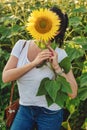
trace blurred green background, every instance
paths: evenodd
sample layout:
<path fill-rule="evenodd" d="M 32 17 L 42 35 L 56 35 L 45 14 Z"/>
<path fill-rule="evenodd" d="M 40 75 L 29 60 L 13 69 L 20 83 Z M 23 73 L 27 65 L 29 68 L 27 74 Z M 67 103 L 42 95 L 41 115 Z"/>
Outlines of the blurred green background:
<path fill-rule="evenodd" d="M 65 119 L 62 125 L 61 130 L 87 130 L 87 1 L 85 0 L 23 0 L 0 0 L 0 130 L 7 130 L 6 126 L 5 128 L 5 123 L 3 119 L 5 106 L 6 107 L 8 103 L 9 105 L 9 100 L 11 85 L 11 83 L 6 83 L 5 85 L 2 81 L 2 71 L 9 57 L 12 48 L 18 39 L 29 39 L 32 37 L 26 32 L 25 27 L 25 25 L 28 17 L 31 11 L 38 8 L 42 7 L 46 7 L 48 8 L 54 6 L 52 5 L 57 5 L 61 9 L 68 14 L 69 20 L 69 24 L 64 40 L 64 47 L 70 58 L 72 65 L 73 72 L 77 81 L 79 89 L 77 98 L 74 99 L 67 102 Z M 16 86 L 15 91 L 14 99 L 16 99 L 18 95 L 17 87 Z"/>

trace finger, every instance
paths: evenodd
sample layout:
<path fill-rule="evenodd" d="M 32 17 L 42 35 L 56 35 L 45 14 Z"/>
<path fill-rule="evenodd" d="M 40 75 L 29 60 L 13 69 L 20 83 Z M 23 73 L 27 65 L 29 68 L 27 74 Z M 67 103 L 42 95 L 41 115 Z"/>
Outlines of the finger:
<path fill-rule="evenodd" d="M 51 56 L 49 59 L 49 62 L 53 63 L 51 62 L 53 62 L 53 58 Z"/>
<path fill-rule="evenodd" d="M 40 58 L 46 58 L 47 59 L 48 57 L 48 60 L 51 56 L 48 54 L 46 55 L 41 55 Z"/>
<path fill-rule="evenodd" d="M 54 52 L 53 48 L 52 47 L 48 45 L 47 47 L 50 51 Z"/>
<path fill-rule="evenodd" d="M 48 57 L 45 57 L 41 58 L 41 61 L 45 61 L 44 60 L 48 61 L 49 58 Z"/>
<path fill-rule="evenodd" d="M 52 52 L 48 51 L 44 51 L 46 52 L 41 52 L 40 55 L 47 55 L 52 56 Z"/>
<path fill-rule="evenodd" d="M 53 50 L 51 46 L 47 46 L 50 51 L 52 52 L 52 56 L 56 55 L 55 54 L 55 51 Z"/>
<path fill-rule="evenodd" d="M 48 53 L 51 54 L 51 51 L 49 50 L 45 50 L 47 51 L 43 51 L 43 53 L 48 54 Z"/>

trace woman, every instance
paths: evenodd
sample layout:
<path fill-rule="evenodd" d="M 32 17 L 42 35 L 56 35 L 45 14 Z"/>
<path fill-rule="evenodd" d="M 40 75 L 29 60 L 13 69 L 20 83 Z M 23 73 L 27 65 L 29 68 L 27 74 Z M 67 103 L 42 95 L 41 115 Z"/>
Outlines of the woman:
<path fill-rule="evenodd" d="M 48 49 L 41 50 L 34 42 L 33 40 L 26 41 L 26 44 L 24 48 L 23 47 L 25 40 L 19 40 L 15 45 L 13 49 L 12 50 L 11 55 L 3 71 L 3 82 L 8 82 L 12 81 L 17 80 L 18 88 L 20 97 L 20 101 L 19 102 L 20 106 L 11 128 L 11 130 L 32 130 L 35 123 L 37 124 L 38 130 L 60 130 L 61 124 L 63 120 L 63 110 L 61 107 L 54 103 L 50 106 L 48 108 L 47 103 L 45 96 L 36 96 L 40 83 L 43 78 L 48 77 L 51 79 L 54 77 L 54 73 L 49 67 L 45 65 L 41 67 L 38 68 L 36 67 L 45 61 L 43 60 L 51 62 L 53 68 L 56 73 L 61 75 L 66 78 L 66 80 L 70 83 L 72 91 L 72 94 L 68 94 L 71 98 L 75 98 L 77 94 L 77 84 L 73 75 L 72 70 L 70 70 L 66 75 L 63 71 L 62 73 L 62 69 L 59 65 L 59 62 L 68 55 L 66 53 L 64 50 L 57 47 L 54 52 L 54 50 L 50 47 L 50 45 L 52 41 L 48 42 Z M 52 40 L 54 40 L 61 46 L 63 42 L 64 35 L 68 24 L 68 19 L 67 15 L 62 13 L 61 10 L 56 7 L 50 8 L 52 9 L 50 10 L 54 12 L 60 17 L 61 21 L 61 24 L 60 29 L 57 34 Z"/>

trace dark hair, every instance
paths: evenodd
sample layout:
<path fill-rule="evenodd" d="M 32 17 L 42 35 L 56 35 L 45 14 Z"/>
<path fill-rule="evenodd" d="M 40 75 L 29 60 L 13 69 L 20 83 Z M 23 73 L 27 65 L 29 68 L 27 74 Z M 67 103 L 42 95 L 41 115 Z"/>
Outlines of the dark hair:
<path fill-rule="evenodd" d="M 68 26 L 68 18 L 67 14 L 62 13 L 62 11 L 57 7 L 55 6 L 50 9 L 50 10 L 58 15 L 61 21 L 60 30 L 59 28 L 60 33 L 54 37 L 55 38 L 51 40 L 54 41 L 59 44 L 59 47 L 61 47 L 63 43 L 64 37 L 66 30 L 66 29 Z"/>

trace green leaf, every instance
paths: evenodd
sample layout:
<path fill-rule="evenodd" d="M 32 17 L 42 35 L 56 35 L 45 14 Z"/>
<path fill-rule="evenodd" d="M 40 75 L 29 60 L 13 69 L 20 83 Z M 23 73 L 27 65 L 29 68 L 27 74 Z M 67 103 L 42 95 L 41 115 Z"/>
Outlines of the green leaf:
<path fill-rule="evenodd" d="M 74 26 L 77 27 L 81 22 L 81 18 L 76 16 L 75 17 L 71 17 L 69 20 L 69 24 L 70 26 Z"/>
<path fill-rule="evenodd" d="M 71 67 L 71 63 L 69 57 L 65 57 L 59 64 L 60 64 L 61 68 L 63 68 L 66 74 L 67 73 L 69 72 Z"/>
<path fill-rule="evenodd" d="M 57 92 L 60 88 L 60 84 L 57 83 L 56 80 L 50 80 L 46 82 L 45 87 L 49 95 L 52 99 L 54 101 L 55 101 L 57 94 Z"/>
<path fill-rule="evenodd" d="M 73 60 L 78 58 L 84 55 L 85 53 L 85 52 L 82 48 L 78 48 L 72 47 L 71 45 L 66 47 L 66 51 L 68 55 L 70 60 L 73 61 Z"/>
<path fill-rule="evenodd" d="M 67 121 L 66 121 L 62 123 L 62 126 L 67 130 L 71 130 L 70 123 Z"/>
<path fill-rule="evenodd" d="M 51 104 L 53 104 L 53 101 L 49 95 L 46 95 L 46 99 L 49 107 Z"/>
<path fill-rule="evenodd" d="M 49 78 L 45 78 L 41 81 L 37 94 L 37 96 L 44 95 L 48 94 L 47 93 L 46 89 L 45 88 L 45 84 L 48 80 L 49 82 Z"/>
<path fill-rule="evenodd" d="M 55 102 L 55 103 L 61 107 L 64 107 L 66 103 L 66 101 L 68 98 L 68 97 L 65 93 L 58 91 L 57 96 Z"/>
<path fill-rule="evenodd" d="M 21 27 L 19 25 L 15 25 L 11 28 L 11 32 L 14 33 L 18 33 L 19 30 L 20 32 Z"/>
<path fill-rule="evenodd" d="M 85 73 L 81 75 L 80 80 L 80 86 L 82 87 L 87 86 L 87 73 Z"/>
<path fill-rule="evenodd" d="M 62 79 L 62 85 L 63 83 L 62 87 L 62 91 L 68 93 L 66 94 L 71 93 L 72 95 L 72 92 L 70 84 L 65 80 L 63 81 Z"/>
<path fill-rule="evenodd" d="M 73 37 L 72 42 L 73 40 L 74 44 L 79 45 L 81 45 L 83 49 L 84 47 L 84 50 L 87 50 L 87 37 L 81 36 L 76 36 L 78 37 Z"/>
<path fill-rule="evenodd" d="M 83 66 L 82 74 L 83 73 L 87 73 L 87 61 L 84 61 Z"/>
<path fill-rule="evenodd" d="M 60 76 L 57 76 L 57 80 L 56 78 L 57 82 L 60 82 L 61 84 L 61 91 L 66 93 L 69 94 L 67 93 L 72 93 L 71 86 L 70 88 L 70 83 L 68 82 L 67 81 L 64 77 Z"/>
<path fill-rule="evenodd" d="M 86 130 L 87 126 L 87 119 L 86 117 L 85 121 L 81 127 L 83 130 Z"/>
<path fill-rule="evenodd" d="M 87 99 L 87 88 L 85 87 L 83 87 L 79 89 L 78 95 L 80 99 L 80 100 L 85 101 L 83 100 Z"/>
<path fill-rule="evenodd" d="M 5 26 L 0 26 L 0 32 L 2 35 L 2 37 L 6 37 L 10 35 L 11 33 L 11 32 L 10 28 L 6 28 Z"/>
<path fill-rule="evenodd" d="M 69 100 L 67 100 L 66 105 L 67 110 L 68 109 L 70 113 L 73 113 L 74 112 L 74 108 L 73 108 L 75 105 L 75 109 L 76 111 L 76 107 L 79 105 L 80 101 L 79 97 L 77 95 L 77 97 L 73 99 L 69 98 Z"/>
<path fill-rule="evenodd" d="M 67 125 L 68 123 L 69 122 L 66 121 L 62 122 L 62 126 L 66 129 L 67 129 Z"/>
<path fill-rule="evenodd" d="M 86 10 L 85 6 L 80 6 L 82 7 L 76 8 L 72 11 L 74 12 L 78 12 L 87 13 L 87 8 Z"/>

